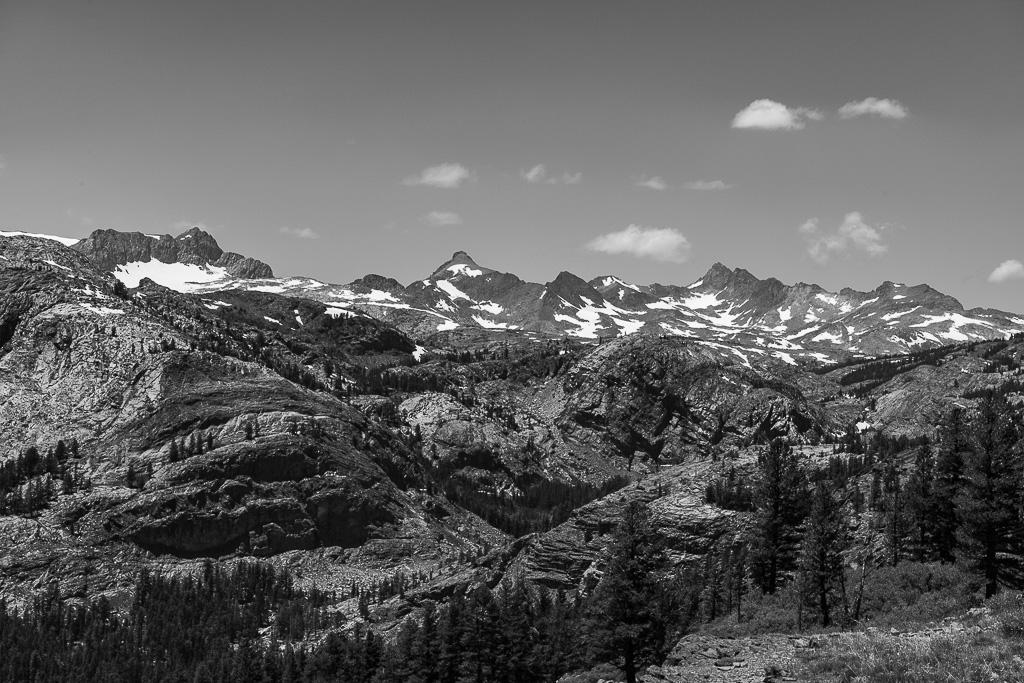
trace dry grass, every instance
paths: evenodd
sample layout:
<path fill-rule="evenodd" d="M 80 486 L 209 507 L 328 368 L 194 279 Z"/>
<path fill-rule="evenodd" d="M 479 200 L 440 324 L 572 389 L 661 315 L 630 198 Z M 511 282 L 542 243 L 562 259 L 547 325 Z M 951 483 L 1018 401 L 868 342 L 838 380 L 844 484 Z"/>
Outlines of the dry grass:
<path fill-rule="evenodd" d="M 820 648 L 803 651 L 800 655 L 805 670 L 803 674 L 811 680 L 831 680 L 846 683 L 924 683 L 995 682 L 1016 683 L 1024 680 L 1024 609 L 1018 597 L 1009 597 L 990 602 L 991 615 L 982 619 L 984 630 L 977 630 L 976 626 L 949 633 L 926 633 L 913 636 L 881 633 L 851 633 L 832 637 Z"/>

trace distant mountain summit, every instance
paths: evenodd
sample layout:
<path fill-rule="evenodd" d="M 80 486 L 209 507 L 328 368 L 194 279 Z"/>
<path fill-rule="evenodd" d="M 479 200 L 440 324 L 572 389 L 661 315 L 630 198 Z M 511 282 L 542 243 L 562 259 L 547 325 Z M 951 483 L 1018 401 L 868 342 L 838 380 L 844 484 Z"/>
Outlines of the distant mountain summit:
<path fill-rule="evenodd" d="M 114 271 L 120 266 L 128 266 L 132 264 L 148 264 L 154 261 L 165 264 L 181 264 L 224 269 L 227 275 L 238 278 L 274 278 L 273 271 L 270 266 L 260 261 L 232 252 L 225 252 L 211 235 L 196 226 L 176 236 L 166 235 L 157 236 L 134 232 L 130 233 L 113 230 L 96 230 L 88 237 L 72 245 L 73 249 L 87 255 L 92 261 L 105 270 Z"/>
<path fill-rule="evenodd" d="M 481 268 L 465 251 L 458 251 L 453 254 L 452 258 L 438 267 L 430 277 L 431 279 L 448 278 L 457 275 L 465 275 L 472 276 L 495 272 L 490 269 Z"/>
<path fill-rule="evenodd" d="M 894 354 L 959 342 L 998 339 L 1024 329 L 1024 317 L 991 309 L 964 309 L 959 301 L 924 284 L 912 286 L 886 281 L 868 293 L 846 288 L 832 293 L 813 283 L 786 284 L 775 278 L 761 279 L 746 270 L 717 263 L 690 285 L 658 284 L 636 285 L 609 274 L 587 281 L 566 270 L 544 284 L 524 281 L 515 275 L 479 265 L 466 251 L 457 251 L 425 278 L 404 285 L 385 274 L 371 274 L 341 286 L 303 277 L 275 278 L 268 264 L 220 249 L 213 237 L 195 227 L 177 237 L 99 230 L 70 248 L 87 256 L 98 269 L 111 272 L 128 287 L 137 287 L 144 277 L 177 291 L 203 294 L 234 289 L 284 294 L 322 302 L 337 310 L 378 318 L 426 344 L 476 343 L 489 336 L 512 335 L 529 339 L 573 337 L 596 342 L 635 333 L 685 337 L 727 351 L 744 364 L 768 357 L 787 362 L 831 362 L 849 357 Z"/>

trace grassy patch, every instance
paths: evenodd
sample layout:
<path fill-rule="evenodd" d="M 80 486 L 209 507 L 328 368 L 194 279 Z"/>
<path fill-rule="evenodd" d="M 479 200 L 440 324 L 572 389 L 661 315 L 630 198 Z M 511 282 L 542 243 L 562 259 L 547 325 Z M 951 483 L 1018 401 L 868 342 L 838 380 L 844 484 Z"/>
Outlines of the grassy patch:
<path fill-rule="evenodd" d="M 873 634 L 845 634 L 833 638 L 822 648 L 802 651 L 799 656 L 805 669 L 802 673 L 812 680 L 833 680 L 843 683 L 871 682 L 876 683 L 920 683 L 979 682 L 992 683 L 996 681 L 1011 682 L 1024 680 L 1024 642 L 993 631 L 984 631 L 977 633 L 962 632 L 950 635 L 912 638 Z"/>
<path fill-rule="evenodd" d="M 983 610 L 973 610 L 958 621 L 961 630 L 949 632 L 924 632 L 913 635 L 892 635 L 882 632 L 840 634 L 829 638 L 821 648 L 802 650 L 798 655 L 805 670 L 801 673 L 813 680 L 829 680 L 845 683 L 873 682 L 888 683 L 1011 682 L 1024 681 L 1024 603 L 1019 593 L 1006 592 L 988 601 Z"/>

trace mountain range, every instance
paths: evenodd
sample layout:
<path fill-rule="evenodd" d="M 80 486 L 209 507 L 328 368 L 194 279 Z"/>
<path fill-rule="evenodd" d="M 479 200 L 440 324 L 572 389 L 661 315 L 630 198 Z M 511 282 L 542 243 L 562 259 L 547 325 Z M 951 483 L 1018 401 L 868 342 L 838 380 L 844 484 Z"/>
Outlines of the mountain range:
<path fill-rule="evenodd" d="M 1002 338 L 1024 329 L 1023 315 L 982 308 L 966 310 L 959 301 L 924 284 L 910 286 L 886 281 L 868 293 L 846 288 L 833 293 L 813 284 L 788 285 L 774 278 L 760 279 L 742 268 L 731 269 L 718 262 L 690 285 L 632 284 L 610 274 L 586 281 L 565 270 L 545 284 L 527 282 L 514 275 L 478 265 L 466 252 L 458 251 L 426 277 L 405 285 L 384 275 L 368 275 L 342 286 L 304 277 L 275 278 L 267 263 L 222 250 L 210 234 L 195 227 L 175 237 L 99 230 L 70 246 L 132 288 L 146 278 L 180 292 L 210 295 L 232 289 L 272 293 L 318 301 L 335 311 L 369 315 L 395 327 L 425 345 L 442 345 L 453 340 L 513 336 L 534 340 L 567 336 L 592 342 L 637 333 L 683 337 L 726 348 L 746 365 L 768 356 L 785 362 L 830 363 L 846 359 L 902 353 L 954 343 Z"/>
<path fill-rule="evenodd" d="M 780 436 L 792 440 L 808 463 L 827 463 L 842 436 L 880 430 L 897 438 L 932 434 L 936 416 L 993 388 L 1015 392 L 1024 358 L 1024 320 L 1013 314 L 964 307 L 930 287 L 885 283 L 872 292 L 827 292 L 813 285 L 788 285 L 717 265 L 690 286 L 632 285 L 610 275 L 587 282 L 565 271 L 543 285 L 480 266 L 462 251 L 409 286 L 376 274 L 339 286 L 299 277 L 275 278 L 269 265 L 222 250 L 211 236 L 195 228 L 176 237 L 100 231 L 81 241 L 8 233 L 0 235 L 0 596 L 21 605 L 52 582 L 67 596 L 124 595 L 139 568 L 195 573 L 207 559 L 226 563 L 257 556 L 294 575 L 298 582 L 347 595 L 351 585 L 376 586 L 399 575 L 424 578 L 370 616 L 374 623 L 393 624 L 420 598 L 443 599 L 466 585 L 490 585 L 514 571 L 537 585 L 572 590 L 596 572 L 620 511 L 630 499 L 648 500 L 675 562 L 692 562 L 742 525 L 745 514 L 708 504 L 704 489 L 730 470 L 750 470 L 764 444 Z M 354 621 L 364 619 L 357 600 L 340 598 L 334 609 Z"/>

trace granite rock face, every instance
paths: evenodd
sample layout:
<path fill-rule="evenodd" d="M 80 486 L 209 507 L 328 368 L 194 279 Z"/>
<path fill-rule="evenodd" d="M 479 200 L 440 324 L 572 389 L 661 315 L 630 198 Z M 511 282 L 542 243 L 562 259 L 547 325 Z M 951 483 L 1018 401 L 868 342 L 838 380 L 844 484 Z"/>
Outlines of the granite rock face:
<path fill-rule="evenodd" d="M 42 473 L 32 481 L 57 489 L 49 505 L 29 515 L 0 515 L 0 592 L 17 596 L 56 571 L 72 595 L 86 576 L 108 588 L 129 581 L 135 567 L 187 562 L 194 558 L 275 557 L 303 551 L 315 566 L 324 567 L 324 550 L 359 551 L 364 559 L 347 568 L 346 580 L 420 558 L 436 566 L 461 553 L 475 554 L 481 538 L 499 544 L 505 536 L 452 507 L 448 501 L 395 482 L 396 467 L 415 474 L 424 465 L 401 434 L 327 391 L 302 385 L 323 383 L 327 364 L 338 377 L 362 356 L 405 358 L 412 345 L 397 331 L 386 337 L 376 321 L 336 328 L 317 303 L 294 309 L 294 332 L 251 329 L 241 308 L 254 303 L 245 298 L 212 306 L 231 318 L 217 320 L 210 303 L 156 288 L 127 292 L 78 253 L 34 238 L 0 239 L 0 445 L 0 459 L 7 463 L 32 446 L 44 455 L 62 443 L 76 448 L 62 465 L 71 480 L 89 482 L 64 493 L 57 475 Z M 297 303 L 264 301 L 261 311 L 273 312 L 269 305 L 290 309 Z M 315 357 L 316 368 L 289 379 Z"/>
<path fill-rule="evenodd" d="M 174 238 L 169 235 L 151 236 L 140 233 L 126 233 L 113 230 L 97 230 L 71 247 L 84 254 L 98 267 L 107 271 L 114 271 L 120 265 L 135 262 L 148 262 L 154 259 L 161 262 L 223 267 L 232 277 L 249 279 L 274 277 L 271 267 L 260 261 L 231 252 L 224 252 L 213 237 L 196 226 Z"/>

